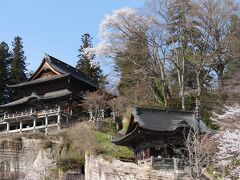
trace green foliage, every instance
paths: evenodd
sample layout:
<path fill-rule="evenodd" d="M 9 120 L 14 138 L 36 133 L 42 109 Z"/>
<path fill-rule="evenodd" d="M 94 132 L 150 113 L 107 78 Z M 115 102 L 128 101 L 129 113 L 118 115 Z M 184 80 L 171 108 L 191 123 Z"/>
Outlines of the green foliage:
<path fill-rule="evenodd" d="M 105 121 L 102 128 L 100 130 L 101 132 L 111 134 L 109 135 L 115 136 L 116 134 L 116 125 L 114 121 L 113 120 L 109 118 L 110 119 L 105 119 Z"/>
<path fill-rule="evenodd" d="M 98 154 L 104 157 L 109 159 L 113 158 L 124 159 L 132 159 L 134 155 L 132 151 L 125 147 L 118 146 L 114 145 L 111 141 L 111 137 L 115 134 L 115 126 L 112 120 L 108 120 L 105 125 L 104 128 L 99 131 L 94 130 L 90 123 L 81 123 L 65 131 L 60 133 L 60 136 L 62 140 L 62 143 L 59 148 L 59 154 L 57 160 L 57 168 L 65 172 L 71 169 L 77 169 L 81 168 L 84 164 L 84 158 L 86 152 L 90 152 L 94 154 Z M 46 141 L 46 147 L 52 144 Z"/>
<path fill-rule="evenodd" d="M 74 138 L 68 131 L 65 131 L 60 134 L 60 135 L 62 138 L 62 143 L 60 147 L 60 154 L 58 155 L 57 162 L 57 166 L 61 171 L 65 172 L 71 169 L 77 169 L 81 168 L 84 164 L 84 153 L 80 152 L 79 149 L 76 148 L 75 144 L 80 142 L 76 142 Z M 49 144 L 47 140 L 45 146 L 53 145 L 50 142 Z"/>
<path fill-rule="evenodd" d="M 22 38 L 18 36 L 16 37 L 15 37 L 13 42 L 12 45 L 13 46 L 12 59 L 10 70 L 10 84 L 18 84 L 26 80 L 27 79 L 26 70 L 26 58 L 24 54 Z M 10 97 L 11 100 L 15 100 L 20 98 L 21 96 L 19 93 L 15 92 L 11 92 Z"/>
<path fill-rule="evenodd" d="M 135 156 L 134 155 L 133 151 L 132 151 L 126 147 L 122 146 L 118 146 L 112 143 L 111 140 L 111 135 L 109 135 L 109 134 L 97 131 L 95 131 L 96 137 L 96 139 L 99 144 L 98 150 L 98 154 L 101 154 L 103 157 L 108 158 L 126 159 L 131 159 Z"/>
<path fill-rule="evenodd" d="M 3 104 L 7 102 L 8 100 L 9 92 L 6 85 L 8 84 L 9 78 L 9 67 L 11 55 L 9 51 L 9 47 L 8 46 L 5 42 L 1 42 L 0 45 L 0 104 Z"/>
<path fill-rule="evenodd" d="M 67 132 L 69 131 L 65 131 L 61 133 L 61 137 L 63 138 L 62 143 L 63 141 L 62 145 L 63 149 L 64 147 L 67 153 L 70 149 L 73 143 L 73 138 L 71 138 L 69 133 Z"/>
<path fill-rule="evenodd" d="M 82 168 L 82 167 L 84 164 L 84 156 L 82 155 L 70 154 L 67 156 L 59 157 L 57 160 L 57 164 L 58 168 L 64 172 L 65 172 L 72 169 L 78 169 Z"/>
<path fill-rule="evenodd" d="M 185 97 L 185 106 L 186 110 L 191 110 L 191 111 L 195 109 L 196 103 L 196 97 L 194 96 L 189 96 Z"/>
<path fill-rule="evenodd" d="M 206 109 L 203 109 L 202 114 L 202 119 L 205 124 L 210 128 L 214 130 L 217 130 L 218 128 L 218 127 L 215 123 L 214 125 L 211 119 L 212 113 L 212 112 Z"/>
<path fill-rule="evenodd" d="M 120 75 L 120 81 L 118 87 L 118 92 L 122 97 L 126 98 L 128 106 L 145 106 L 153 103 L 154 99 L 152 92 L 149 88 L 148 82 L 154 83 L 154 81 L 148 79 L 147 75 L 145 75 L 147 66 L 148 66 L 147 61 L 150 57 L 148 50 L 146 38 L 144 34 L 133 34 L 131 38 L 126 39 L 127 41 L 125 49 L 123 52 L 117 54 L 115 58 L 115 69 Z"/>
<path fill-rule="evenodd" d="M 85 48 L 91 48 L 93 47 L 92 42 L 92 38 L 88 33 L 84 33 L 86 34 L 83 34 L 81 39 L 82 43 L 79 50 L 78 49 L 79 54 L 78 57 L 79 59 L 77 63 L 76 68 L 84 73 L 89 77 L 91 82 L 95 84 L 99 87 L 101 87 L 105 85 L 106 83 L 106 76 L 104 76 L 99 64 L 94 63 L 94 58 L 95 56 L 88 53 L 84 52 Z"/>
<path fill-rule="evenodd" d="M 232 163 L 234 166 L 240 166 L 240 159 L 234 159 Z"/>

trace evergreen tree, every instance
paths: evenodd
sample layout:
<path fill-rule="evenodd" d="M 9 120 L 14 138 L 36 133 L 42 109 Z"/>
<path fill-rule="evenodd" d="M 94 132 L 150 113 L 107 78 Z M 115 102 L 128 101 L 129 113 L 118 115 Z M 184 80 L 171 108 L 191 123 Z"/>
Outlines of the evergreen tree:
<path fill-rule="evenodd" d="M 88 33 L 84 33 L 86 34 L 83 34 L 81 39 L 82 43 L 79 50 L 78 49 L 79 54 L 78 55 L 78 59 L 79 59 L 77 63 L 76 68 L 84 73 L 89 77 L 91 82 L 95 84 L 99 87 L 101 87 L 105 85 L 106 81 L 106 76 L 103 75 L 99 64 L 96 64 L 94 61 L 95 56 L 89 54 L 84 51 L 86 47 L 87 48 L 91 48 L 93 47 L 92 42 L 92 38 Z"/>
<path fill-rule="evenodd" d="M 4 42 L 1 42 L 0 45 L 0 104 L 3 104 L 7 102 L 9 94 L 8 93 L 7 84 L 9 79 L 8 74 L 9 76 L 9 70 L 10 56 L 11 56 L 10 54 L 8 45 Z"/>
<path fill-rule="evenodd" d="M 121 74 L 120 81 L 118 87 L 118 91 L 121 97 L 125 98 L 129 106 L 143 106 L 150 105 L 152 106 L 157 104 L 154 97 L 153 92 L 150 88 L 151 85 L 154 89 L 156 85 L 153 79 L 148 78 L 150 77 L 147 70 L 149 55 L 146 38 L 144 34 L 133 34 L 132 37 L 129 37 L 124 51 L 118 53 L 115 59 L 115 64 L 116 70 Z"/>
<path fill-rule="evenodd" d="M 24 54 L 22 38 L 18 36 L 16 38 L 15 36 L 13 43 L 12 42 L 13 48 L 12 53 L 12 57 L 10 71 L 10 84 L 18 84 L 26 80 L 27 79 L 26 70 L 26 58 Z M 14 97 L 13 94 L 13 92 L 11 92 L 10 99 L 13 100 L 18 99 L 20 96 L 20 94 L 14 93 Z"/>

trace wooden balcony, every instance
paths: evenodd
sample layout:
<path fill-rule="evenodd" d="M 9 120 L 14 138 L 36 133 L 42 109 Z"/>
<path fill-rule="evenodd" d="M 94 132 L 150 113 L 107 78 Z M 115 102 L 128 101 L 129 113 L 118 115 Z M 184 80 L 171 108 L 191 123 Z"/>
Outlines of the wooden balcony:
<path fill-rule="evenodd" d="M 68 114 L 64 111 L 60 109 L 62 108 L 58 107 L 56 108 L 52 108 L 48 109 L 38 110 L 38 111 L 34 109 L 26 110 L 21 112 L 9 113 L 5 113 L 3 117 L 0 117 L 0 122 L 7 121 L 7 120 L 22 119 L 28 119 L 28 118 L 30 119 L 35 116 L 36 117 L 43 117 L 47 115 L 58 115 L 56 114 L 61 113 Z"/>
<path fill-rule="evenodd" d="M 48 126 L 44 125 L 33 127 L 28 127 L 20 129 L 9 130 L 8 133 L 12 133 L 23 132 L 31 131 L 43 129 L 46 129 L 46 127 L 50 128 L 54 127 L 58 127 L 58 126 L 57 122 L 56 124 L 50 124 L 46 125 Z"/>
<path fill-rule="evenodd" d="M 61 110 L 60 108 L 53 108 L 51 109 L 46 109 L 38 111 L 37 110 L 35 114 L 37 115 L 35 116 L 43 116 L 52 114 L 56 114 L 62 111 Z"/>
<path fill-rule="evenodd" d="M 6 120 L 14 119 L 21 118 L 31 117 L 32 116 L 34 111 L 31 109 L 32 110 L 22 112 L 10 113 L 5 113 L 3 119 Z"/>

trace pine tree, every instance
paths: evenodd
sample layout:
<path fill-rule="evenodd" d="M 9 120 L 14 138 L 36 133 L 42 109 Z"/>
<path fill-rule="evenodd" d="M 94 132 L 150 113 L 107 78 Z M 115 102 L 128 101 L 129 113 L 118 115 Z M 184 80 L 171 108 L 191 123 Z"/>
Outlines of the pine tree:
<path fill-rule="evenodd" d="M 126 100 L 130 106 L 144 106 L 148 105 L 152 106 L 157 104 L 154 97 L 153 92 L 150 88 L 150 86 L 155 86 L 155 83 L 148 77 L 150 77 L 147 70 L 148 63 L 148 59 L 150 58 L 148 49 L 145 34 L 133 34 L 132 37 L 129 37 L 124 51 L 118 53 L 115 59 L 115 68 L 121 75 L 118 87 L 118 91 L 120 96 L 126 99 Z"/>
<path fill-rule="evenodd" d="M 106 76 L 103 75 L 102 70 L 100 67 L 100 65 L 95 63 L 94 60 L 95 56 L 93 55 L 91 55 L 85 52 L 85 48 L 91 48 L 93 47 L 92 42 L 92 38 L 88 33 L 84 33 L 86 34 L 83 34 L 81 39 L 82 43 L 79 50 L 77 51 L 79 52 L 78 59 L 79 59 L 77 63 L 76 68 L 84 73 L 89 77 L 91 82 L 95 84 L 99 87 L 103 87 L 105 85 L 106 81 Z"/>
<path fill-rule="evenodd" d="M 27 79 L 26 70 L 26 58 L 24 54 L 22 38 L 18 36 L 16 38 L 15 36 L 13 43 L 12 42 L 13 47 L 12 54 L 12 60 L 10 70 L 10 84 L 17 84 L 22 82 L 26 80 Z M 13 100 L 18 99 L 20 96 L 20 94 L 16 93 L 15 92 L 13 97 L 13 92 L 11 92 L 11 94 L 10 99 Z"/>
<path fill-rule="evenodd" d="M 9 70 L 10 56 L 11 56 L 10 54 L 8 45 L 4 42 L 1 42 L 0 45 L 0 104 L 3 104 L 7 102 L 8 100 L 8 96 L 9 96 L 8 92 L 7 85 L 9 78 Z"/>

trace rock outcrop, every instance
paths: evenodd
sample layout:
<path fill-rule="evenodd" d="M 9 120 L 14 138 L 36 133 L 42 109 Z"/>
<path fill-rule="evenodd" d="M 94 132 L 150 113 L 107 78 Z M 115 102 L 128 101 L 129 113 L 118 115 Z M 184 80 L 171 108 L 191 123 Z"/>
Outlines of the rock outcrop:
<path fill-rule="evenodd" d="M 95 157 L 91 155 L 86 155 L 85 158 L 85 180 L 138 180 L 175 180 L 176 174 L 172 171 L 165 171 L 153 170 L 149 167 L 142 167 L 135 164 L 134 163 L 122 162 L 118 160 L 107 161 L 100 157 Z"/>
<path fill-rule="evenodd" d="M 50 170 L 56 166 L 54 162 L 54 158 L 55 153 L 52 148 L 43 148 L 43 143 L 41 139 L 32 139 L 21 137 L 16 140 L 10 139 L 12 138 L 2 140 L 0 146 L 0 174 L 2 179 L 15 179 L 36 180 L 40 180 L 47 176 L 50 172 Z"/>

